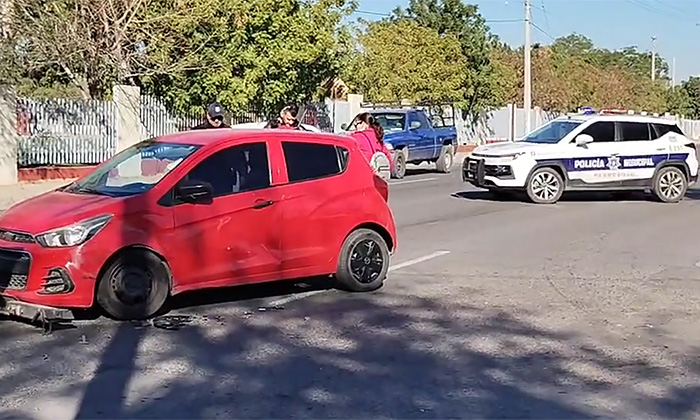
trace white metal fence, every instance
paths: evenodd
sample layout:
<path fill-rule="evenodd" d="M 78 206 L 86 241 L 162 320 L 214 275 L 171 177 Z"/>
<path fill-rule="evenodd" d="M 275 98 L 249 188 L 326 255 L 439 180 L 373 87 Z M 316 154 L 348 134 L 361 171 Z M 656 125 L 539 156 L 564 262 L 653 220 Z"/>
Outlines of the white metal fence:
<path fill-rule="evenodd" d="M 140 104 L 140 129 L 141 139 L 146 139 L 186 130 L 201 123 L 204 119 L 204 111 L 198 114 L 183 115 L 172 113 L 159 98 L 147 95 L 141 95 Z"/>
<path fill-rule="evenodd" d="M 17 125 L 19 137 L 18 150 L 18 166 L 23 167 L 50 165 L 60 166 L 71 165 L 88 165 L 98 163 L 110 157 L 117 151 L 117 141 L 115 108 L 113 102 L 58 99 L 46 100 L 19 98 L 17 105 Z"/>

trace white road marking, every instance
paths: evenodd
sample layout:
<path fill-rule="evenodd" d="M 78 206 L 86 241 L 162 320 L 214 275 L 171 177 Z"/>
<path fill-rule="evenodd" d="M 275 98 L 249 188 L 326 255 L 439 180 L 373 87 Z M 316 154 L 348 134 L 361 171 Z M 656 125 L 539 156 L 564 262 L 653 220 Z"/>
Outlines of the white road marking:
<path fill-rule="evenodd" d="M 389 185 L 403 185 L 415 183 L 424 182 L 435 180 L 438 178 L 432 177 L 431 178 L 427 178 L 412 180 L 389 182 Z"/>
<path fill-rule="evenodd" d="M 394 265 L 389 268 L 389 272 L 397 270 L 421 263 L 450 253 L 450 251 L 438 251 L 431 254 L 421 257 L 417 258 L 395 265 Z"/>
<path fill-rule="evenodd" d="M 436 258 L 449 254 L 451 251 L 438 251 L 433 253 L 397 264 L 390 267 L 388 271 L 390 272 L 411 266 Z M 306 292 L 293 295 L 273 301 L 267 306 L 272 307 L 276 307 L 283 306 L 292 302 L 310 297 L 328 291 L 326 290 L 316 290 L 314 291 Z"/>

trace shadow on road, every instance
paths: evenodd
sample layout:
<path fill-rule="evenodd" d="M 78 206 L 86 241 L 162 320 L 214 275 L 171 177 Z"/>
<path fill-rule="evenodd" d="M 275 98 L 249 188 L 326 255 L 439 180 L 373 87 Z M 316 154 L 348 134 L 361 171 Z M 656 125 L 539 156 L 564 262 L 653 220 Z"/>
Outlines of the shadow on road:
<path fill-rule="evenodd" d="M 567 331 L 546 331 L 526 320 L 530 314 L 519 313 L 518 318 L 498 308 L 479 308 L 454 304 L 446 305 L 443 300 L 384 293 L 353 295 L 341 300 L 316 299 L 293 309 L 257 314 L 248 319 L 227 315 L 222 323 L 194 323 L 178 331 L 136 328 L 130 324 L 121 324 L 103 349 L 77 345 L 72 330 L 53 338 L 42 351 L 50 355 L 52 364 L 68 372 L 82 370 L 75 362 L 77 353 L 92 354 L 101 360 L 91 381 L 76 384 L 82 396 L 77 418 L 495 418 L 532 418 L 545 419 L 648 416 L 670 418 L 689 417 L 700 408 L 697 351 L 673 358 L 672 364 L 659 355 L 625 350 Z M 4 375 L 1 387 L 28 388 L 34 381 L 55 374 L 48 365 L 21 355 L 13 372 Z M 67 387 L 40 391 L 43 398 L 69 398 L 77 388 Z M 31 353 L 20 345 L 15 351 L 18 355 Z"/>
<path fill-rule="evenodd" d="M 559 202 L 656 202 L 657 200 L 650 194 L 639 191 L 593 192 L 587 192 L 571 191 L 563 194 Z M 452 197 L 476 201 L 482 201 L 503 202 L 514 201 L 526 203 L 531 203 L 524 192 L 504 192 L 496 194 L 485 190 L 471 190 L 453 193 Z M 685 198 L 695 200 L 700 199 L 700 190 L 689 190 Z"/>
<path fill-rule="evenodd" d="M 333 281 L 327 277 L 322 277 L 291 281 L 281 281 L 259 284 L 248 285 L 217 289 L 213 289 L 184 293 L 173 297 L 167 306 L 168 311 L 187 308 L 194 309 L 203 309 L 208 306 L 226 303 L 253 301 L 258 299 L 285 296 L 317 290 L 328 290 L 333 288 Z"/>

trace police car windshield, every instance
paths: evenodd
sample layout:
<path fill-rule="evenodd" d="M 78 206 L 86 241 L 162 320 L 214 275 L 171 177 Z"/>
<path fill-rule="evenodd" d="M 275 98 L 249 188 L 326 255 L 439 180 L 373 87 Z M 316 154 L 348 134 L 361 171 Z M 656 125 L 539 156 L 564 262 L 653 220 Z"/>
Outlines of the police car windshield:
<path fill-rule="evenodd" d="M 554 120 L 531 133 L 520 141 L 534 143 L 553 144 L 557 143 L 582 123 L 582 121 L 568 120 Z"/>

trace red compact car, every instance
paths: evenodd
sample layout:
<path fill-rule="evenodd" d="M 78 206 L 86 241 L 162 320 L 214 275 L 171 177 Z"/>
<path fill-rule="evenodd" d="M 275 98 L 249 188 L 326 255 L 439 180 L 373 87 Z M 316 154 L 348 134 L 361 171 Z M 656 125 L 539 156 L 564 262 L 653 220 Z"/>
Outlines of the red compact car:
<path fill-rule="evenodd" d="M 169 296 L 192 290 L 318 276 L 331 275 L 339 285 L 352 291 L 370 291 L 379 288 L 387 277 L 390 255 L 396 247 L 396 229 L 388 201 L 388 183 L 375 175 L 351 138 L 316 133 L 276 130 L 203 130 L 175 134 L 141 142 L 106 161 L 88 175 L 64 187 L 15 205 L 0 217 L 0 312 L 26 318 L 72 319 L 72 309 L 92 307 L 96 301 L 113 318 L 124 320 L 149 318 L 159 311 Z"/>

